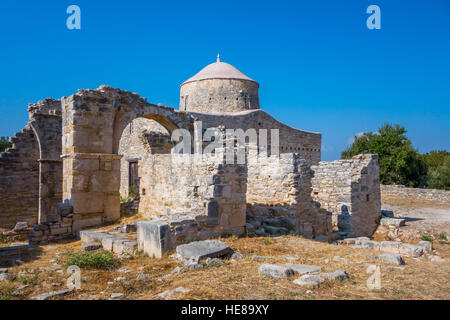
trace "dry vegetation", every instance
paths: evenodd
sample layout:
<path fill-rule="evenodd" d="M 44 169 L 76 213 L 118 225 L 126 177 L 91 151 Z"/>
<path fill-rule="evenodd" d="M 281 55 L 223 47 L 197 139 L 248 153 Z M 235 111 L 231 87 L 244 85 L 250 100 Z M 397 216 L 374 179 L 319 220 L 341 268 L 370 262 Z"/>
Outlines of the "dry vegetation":
<path fill-rule="evenodd" d="M 168 253 L 163 259 L 153 259 L 140 254 L 132 259 L 122 259 L 119 265 L 110 269 L 96 269 L 82 268 L 81 274 L 82 280 L 81 289 L 57 299 L 109 299 L 112 293 L 124 293 L 126 299 L 156 299 L 155 294 L 179 287 L 190 289 L 188 293 L 178 293 L 172 296 L 176 299 L 376 299 L 450 299 L 450 252 L 448 242 L 434 240 L 433 245 L 440 256 L 447 259 L 443 262 L 431 262 L 425 257 L 417 259 L 405 257 L 406 264 L 403 269 L 373 259 L 379 252 L 366 249 L 357 249 L 314 241 L 292 236 L 284 236 L 275 238 L 244 238 L 230 237 L 221 239 L 238 252 L 244 254 L 244 259 L 236 261 L 225 261 L 223 265 L 175 273 L 171 271 L 181 264 Z M 0 282 L 0 299 L 26 299 L 37 294 L 66 288 L 65 266 L 58 267 L 55 263 L 61 263 L 67 250 L 81 251 L 81 241 L 75 241 L 42 246 L 43 251 L 37 259 L 9 269 L 10 280 Z M 348 273 L 349 279 L 344 281 L 326 282 L 316 289 L 308 289 L 300 287 L 291 281 L 296 278 L 278 280 L 261 276 L 258 272 L 258 266 L 264 263 L 300 263 L 321 266 L 325 272 L 343 269 Z M 365 284 L 369 276 L 366 272 L 368 263 L 382 265 L 381 290 L 369 290 Z M 423 200 L 382 199 L 392 205 L 415 207 L 425 206 Z M 434 203 L 425 205 L 442 208 L 448 208 L 449 204 L 438 204 Z M 151 279 L 137 280 L 139 274 L 149 275 Z M 128 218 L 120 223 L 129 223 L 137 218 Z M 338 261 L 332 260 L 336 256 L 341 257 Z"/>
<path fill-rule="evenodd" d="M 82 269 L 82 289 L 66 296 L 65 299 L 108 299 L 113 292 L 125 293 L 127 299 L 154 299 L 155 294 L 181 286 L 191 290 L 187 293 L 178 295 L 174 298 L 185 299 L 450 299 L 449 266 L 448 262 L 434 263 L 424 259 L 405 258 L 407 264 L 404 271 L 382 263 L 382 290 L 372 291 L 366 287 L 367 278 L 366 267 L 361 263 L 374 263 L 370 256 L 375 254 L 372 250 L 356 249 L 311 241 L 291 236 L 272 238 L 268 241 L 264 238 L 228 238 L 222 239 L 237 251 L 245 254 L 245 259 L 238 261 L 226 261 L 224 265 L 171 274 L 172 270 L 181 263 L 169 257 L 159 260 L 142 256 L 129 260 L 123 260 L 120 266 L 112 270 Z M 45 269 L 54 265 L 56 259 L 67 249 L 80 250 L 80 241 L 66 244 L 48 245 L 39 259 L 10 269 L 11 279 L 1 285 L 0 294 L 6 299 L 25 299 L 35 294 L 61 289 L 65 287 L 66 276 L 63 271 Z M 278 280 L 267 278 L 258 274 L 257 267 L 263 263 L 282 263 L 294 262 L 321 266 L 325 271 L 346 270 L 351 279 L 340 282 L 328 282 L 310 291 L 293 284 L 291 280 Z M 436 244 L 437 248 L 443 257 L 449 257 L 448 245 Z M 16 297 L 10 294 L 23 284 L 27 286 Z M 136 278 L 142 273 L 149 275 L 149 280 L 140 281 Z M 348 261 L 333 261 L 333 256 L 340 256 Z M 258 256 L 268 257 L 265 261 L 258 260 Z M 115 281 L 116 277 L 125 277 L 125 280 Z M 129 272 L 118 272 L 125 267 Z M 291 256 L 289 262 L 285 256 Z"/>

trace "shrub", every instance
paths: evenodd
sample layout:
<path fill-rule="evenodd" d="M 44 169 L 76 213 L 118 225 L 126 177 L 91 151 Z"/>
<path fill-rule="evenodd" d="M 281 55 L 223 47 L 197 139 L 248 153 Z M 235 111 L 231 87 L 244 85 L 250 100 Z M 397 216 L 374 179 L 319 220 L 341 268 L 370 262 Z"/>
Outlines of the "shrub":
<path fill-rule="evenodd" d="M 116 266 L 119 264 L 119 260 L 113 256 L 112 252 L 101 249 L 102 250 L 90 251 L 85 251 L 73 252 L 72 250 L 68 250 L 64 255 L 64 257 L 62 261 L 66 267 L 72 265 L 76 265 L 81 268 L 89 268 L 104 269 L 108 268 L 112 266 Z"/>
<path fill-rule="evenodd" d="M 10 142 L 8 137 L 0 137 L 0 152 L 2 152 L 6 150 L 6 149 L 11 147 L 12 145 L 12 143 Z"/>
<path fill-rule="evenodd" d="M 421 238 L 422 242 L 423 241 L 433 242 L 433 240 L 432 236 L 428 235 L 422 235 Z"/>

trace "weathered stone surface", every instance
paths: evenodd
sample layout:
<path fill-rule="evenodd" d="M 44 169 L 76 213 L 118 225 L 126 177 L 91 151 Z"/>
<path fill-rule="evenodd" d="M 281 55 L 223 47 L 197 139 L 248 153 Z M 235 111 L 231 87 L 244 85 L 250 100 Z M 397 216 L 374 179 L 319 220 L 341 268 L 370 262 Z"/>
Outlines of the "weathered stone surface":
<path fill-rule="evenodd" d="M 197 263 L 203 259 L 209 258 L 220 257 L 228 257 L 233 254 L 233 250 L 226 244 L 220 241 L 216 240 L 207 240 L 203 241 L 198 241 L 183 245 L 176 246 L 176 251 L 180 260 L 184 262 L 193 262 Z"/>
<path fill-rule="evenodd" d="M 424 252 L 428 254 L 431 254 L 433 251 L 433 246 L 431 242 L 427 241 L 421 241 L 417 244 L 422 248 L 423 248 Z"/>
<path fill-rule="evenodd" d="M 165 291 L 155 295 L 155 298 L 165 300 L 169 300 L 174 299 L 176 295 L 182 293 L 186 293 L 190 292 L 190 289 L 188 289 L 181 287 L 177 287 L 177 288 Z"/>
<path fill-rule="evenodd" d="M 348 276 L 345 270 L 340 269 L 333 272 L 325 273 L 320 273 L 320 276 L 321 278 L 335 281 L 337 280 L 342 281 L 348 279 Z"/>
<path fill-rule="evenodd" d="M 294 272 L 301 274 L 308 274 L 317 273 L 321 271 L 322 270 L 321 267 L 303 264 L 295 264 L 287 263 L 289 264 L 285 264 L 285 266 L 293 270 L 294 270 Z"/>
<path fill-rule="evenodd" d="M 395 218 L 384 218 L 380 220 L 380 224 L 384 226 L 390 226 L 401 227 L 405 225 L 405 219 Z"/>
<path fill-rule="evenodd" d="M 161 258 L 163 254 L 171 248 L 172 244 L 171 239 L 170 228 L 168 224 L 164 222 L 158 221 L 139 221 L 137 224 L 137 235 L 138 249 L 143 251 L 151 257 Z"/>
<path fill-rule="evenodd" d="M 322 283 L 324 282 L 324 279 L 318 276 L 314 275 L 304 275 L 294 280 L 293 283 L 294 283 L 303 287 L 312 288 L 317 287 Z"/>
<path fill-rule="evenodd" d="M 223 263 L 220 259 L 216 258 L 207 258 L 205 261 L 207 267 L 219 266 L 223 264 Z"/>
<path fill-rule="evenodd" d="M 65 289 L 63 290 L 55 291 L 39 294 L 31 297 L 30 299 L 33 300 L 45 300 L 54 297 L 59 296 L 63 296 L 73 291 L 72 289 Z"/>
<path fill-rule="evenodd" d="M 380 254 L 378 258 L 382 261 L 385 262 L 400 265 L 404 265 L 405 263 L 405 262 L 402 255 L 398 254 L 394 254 L 384 253 L 385 254 Z"/>
<path fill-rule="evenodd" d="M 90 242 L 86 243 L 83 243 L 82 246 L 82 250 L 85 251 L 94 251 L 99 249 L 102 248 L 102 244 L 98 242 Z"/>
<path fill-rule="evenodd" d="M 26 221 L 22 222 L 17 222 L 13 230 L 16 232 L 26 230 L 28 227 L 28 222 Z"/>
<path fill-rule="evenodd" d="M 110 297 L 113 300 L 117 300 L 122 299 L 126 296 L 122 293 L 112 293 Z"/>
<path fill-rule="evenodd" d="M 260 273 L 268 277 L 277 278 L 286 278 L 294 275 L 295 274 L 294 270 L 285 265 L 268 264 L 264 264 L 259 266 L 259 273 Z"/>

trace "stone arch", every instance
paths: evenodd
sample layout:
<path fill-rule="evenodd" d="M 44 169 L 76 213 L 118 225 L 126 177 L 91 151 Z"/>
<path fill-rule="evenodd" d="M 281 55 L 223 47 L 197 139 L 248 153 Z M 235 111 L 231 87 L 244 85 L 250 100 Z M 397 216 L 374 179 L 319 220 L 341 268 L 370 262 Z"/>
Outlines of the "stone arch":
<path fill-rule="evenodd" d="M 169 133 L 178 128 L 187 129 L 192 126 L 192 122 L 186 114 L 176 112 L 171 108 L 151 104 L 136 94 L 104 86 L 94 90 L 81 90 L 76 94 L 66 98 L 62 98 L 63 114 L 63 159 L 64 163 L 63 184 L 63 199 L 65 204 L 73 206 L 73 232 L 85 227 L 99 225 L 105 222 L 117 220 L 120 216 L 120 161 L 122 156 L 118 154 L 120 138 L 127 125 L 133 120 L 139 117 L 155 120 L 167 129 Z"/>
<path fill-rule="evenodd" d="M 39 191 L 38 214 L 38 223 L 46 221 L 47 215 L 56 213 L 56 205 L 62 201 L 62 170 L 61 147 L 61 138 L 62 126 L 60 107 L 59 101 L 53 100 L 48 100 L 47 103 L 53 105 L 57 112 L 48 113 L 41 110 L 38 112 L 31 112 L 31 117 L 29 124 L 33 131 L 39 148 Z"/>

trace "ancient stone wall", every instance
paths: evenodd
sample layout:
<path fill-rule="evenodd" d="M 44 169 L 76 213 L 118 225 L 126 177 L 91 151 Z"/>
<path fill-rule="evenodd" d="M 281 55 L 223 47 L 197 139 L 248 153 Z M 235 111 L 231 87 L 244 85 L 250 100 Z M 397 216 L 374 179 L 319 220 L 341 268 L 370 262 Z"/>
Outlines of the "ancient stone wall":
<path fill-rule="evenodd" d="M 328 162 L 320 162 L 317 166 L 313 166 L 314 176 L 312 180 L 313 189 L 312 194 L 313 199 L 319 203 L 322 208 L 332 213 L 332 222 L 334 230 L 346 233 L 355 236 L 371 236 L 376 228 L 380 214 L 381 206 L 379 180 L 378 155 L 365 154 L 356 156 L 349 160 L 339 160 Z"/>
<path fill-rule="evenodd" d="M 247 80 L 233 79 L 208 79 L 204 80 L 189 82 L 182 85 L 180 89 L 180 111 L 208 113 L 228 113 L 237 112 L 245 110 L 259 109 L 259 100 L 258 89 L 259 85 L 255 82 Z"/>
<path fill-rule="evenodd" d="M 141 183 L 139 213 L 144 216 L 156 219 L 175 217 L 181 215 L 192 217 L 209 217 L 207 222 L 213 226 L 218 226 L 222 229 L 241 234 L 245 223 L 245 213 L 246 169 L 245 165 L 224 164 L 223 160 L 217 162 L 214 155 L 205 155 L 199 159 L 195 159 L 196 155 L 174 155 L 152 154 L 143 159 L 140 169 Z"/>
<path fill-rule="evenodd" d="M 62 194 L 62 165 L 60 157 L 61 153 L 61 107 L 60 100 L 48 99 L 29 105 L 29 121 L 24 129 L 12 138 L 13 146 L 0 155 L 0 226 L 10 228 L 20 221 L 26 221 L 30 224 L 36 223 L 41 219 L 45 220 L 46 215 L 55 211 L 57 203 L 61 202 Z"/>
<path fill-rule="evenodd" d="M 275 156 L 266 157 L 250 152 L 248 163 L 247 198 L 248 207 L 247 214 L 247 230 L 249 234 L 264 235 L 270 234 L 274 235 L 291 233 L 299 234 L 305 237 L 328 240 L 331 230 L 331 217 L 325 210 L 321 210 L 313 201 L 311 194 L 311 180 L 312 172 L 308 163 L 297 154 L 289 153 L 282 154 L 279 158 Z"/>
<path fill-rule="evenodd" d="M 137 118 L 124 129 L 119 145 L 119 155 L 123 155 L 120 166 L 121 179 L 120 182 L 120 194 L 122 198 L 127 198 L 129 195 L 129 162 L 137 162 L 139 166 L 142 159 L 149 153 L 170 153 L 170 149 L 168 148 L 170 137 L 166 129 L 155 121 L 143 118 Z M 139 185 L 135 192 L 139 193 Z"/>
<path fill-rule="evenodd" d="M 278 121 L 262 110 L 253 110 L 229 115 L 212 115 L 197 113 L 191 113 L 191 115 L 201 121 L 203 128 L 212 128 L 221 126 L 227 129 L 241 129 L 245 131 L 249 129 L 255 129 L 258 135 L 258 139 L 265 140 L 261 133 L 260 129 L 266 129 L 267 135 L 267 150 L 270 154 L 272 140 L 271 129 L 279 129 L 279 153 L 298 153 L 302 159 L 306 160 L 311 164 L 317 164 L 321 159 L 321 134 L 292 128 Z M 258 142 L 261 147 L 261 140 Z"/>
<path fill-rule="evenodd" d="M 26 221 L 30 224 L 37 223 L 38 217 L 39 193 L 39 147 L 35 136 L 31 127 L 27 126 L 12 137 L 13 147 L 0 154 L 0 226 L 6 228 L 13 228 L 18 221 Z"/>
<path fill-rule="evenodd" d="M 402 185 L 381 185 L 381 192 L 382 196 L 396 196 L 406 198 L 414 198 L 419 199 L 436 201 L 446 203 L 450 203 L 450 191 L 448 190 L 427 189 L 415 188 L 408 188 Z"/>

